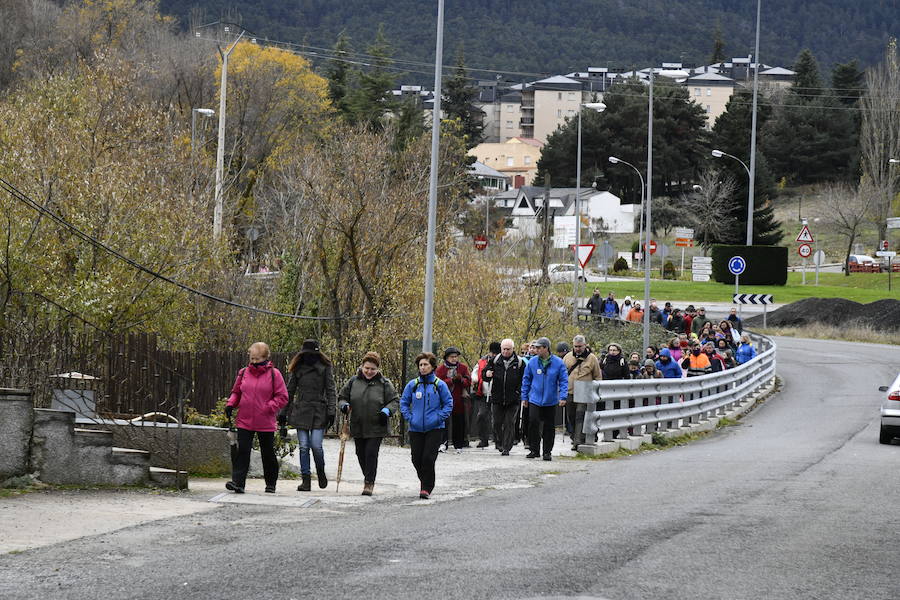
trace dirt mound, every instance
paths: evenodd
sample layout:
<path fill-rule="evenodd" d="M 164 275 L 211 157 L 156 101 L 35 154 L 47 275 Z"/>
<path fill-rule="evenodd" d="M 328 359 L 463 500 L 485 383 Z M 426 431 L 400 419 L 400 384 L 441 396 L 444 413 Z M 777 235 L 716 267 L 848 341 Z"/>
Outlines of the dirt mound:
<path fill-rule="evenodd" d="M 900 300 L 885 299 L 866 304 L 839 298 L 806 298 L 781 307 L 767 316 L 767 325 L 777 327 L 796 327 L 815 324 L 824 324 L 832 326 L 857 325 L 868 326 L 880 331 L 900 331 Z M 762 314 L 744 320 L 749 327 L 762 327 Z"/>

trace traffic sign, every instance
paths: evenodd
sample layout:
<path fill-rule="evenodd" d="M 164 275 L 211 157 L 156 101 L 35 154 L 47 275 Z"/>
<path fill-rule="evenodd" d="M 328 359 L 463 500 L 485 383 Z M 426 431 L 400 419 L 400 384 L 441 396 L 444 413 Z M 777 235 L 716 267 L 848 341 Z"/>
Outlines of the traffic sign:
<path fill-rule="evenodd" d="M 700 256 L 695 256 L 691 258 L 694 265 L 701 263 L 704 264 L 712 264 L 712 257 Z"/>
<path fill-rule="evenodd" d="M 803 243 L 798 248 L 798 254 L 804 258 L 808 258 L 812 253 L 812 249 L 809 244 Z"/>
<path fill-rule="evenodd" d="M 728 265 L 729 272 L 734 275 L 739 275 L 743 273 L 746 268 L 746 262 L 742 257 L 738 256 L 734 256 L 729 260 Z"/>
<path fill-rule="evenodd" d="M 692 280 L 698 282 L 706 282 L 710 281 L 711 275 L 709 274 L 694 272 L 692 275 Z"/>
<path fill-rule="evenodd" d="M 675 247 L 693 247 L 693 240 L 689 238 L 679 238 L 681 237 L 675 239 Z"/>
<path fill-rule="evenodd" d="M 477 250 L 482 251 L 486 249 L 488 245 L 488 241 L 486 236 L 482 235 L 475 235 L 474 238 L 474 245 Z"/>
<path fill-rule="evenodd" d="M 668 246 L 664 244 L 663 244 L 658 247 L 657 251 L 660 257 L 664 259 L 665 258 L 670 255 L 670 250 Z"/>
<path fill-rule="evenodd" d="M 696 273 L 712 274 L 712 265 L 697 265 L 692 267 L 692 271 Z"/>
<path fill-rule="evenodd" d="M 596 246 L 593 244 L 583 244 L 581 245 L 573 246 L 574 250 L 575 250 L 577 259 L 581 268 L 584 268 L 588 262 Z"/>
<path fill-rule="evenodd" d="M 813 263 L 817 266 L 821 266 L 825 263 L 826 257 L 824 251 L 820 250 L 815 252 L 813 256 Z"/>
<path fill-rule="evenodd" d="M 599 257 L 603 262 L 607 263 L 613 259 L 616 256 L 615 249 L 608 241 L 604 241 L 601 245 L 599 251 Z"/>
<path fill-rule="evenodd" d="M 815 241 L 807 225 L 803 225 L 803 226 L 795 241 L 799 243 L 812 243 Z"/>
<path fill-rule="evenodd" d="M 880 244 L 879 250 L 885 251 L 889 249 L 889 244 L 888 240 L 882 240 Z"/>
<path fill-rule="evenodd" d="M 887 229 L 896 229 L 900 228 L 900 217 L 892 217 L 887 219 Z"/>
<path fill-rule="evenodd" d="M 876 252 L 876 256 L 881 257 L 892 257 L 896 256 L 896 251 L 889 251 L 885 250 L 883 251 L 878 251 Z"/>
<path fill-rule="evenodd" d="M 651 255 L 655 254 L 657 250 L 657 245 L 655 241 L 654 240 L 650 240 L 648 244 L 649 251 Z"/>
<path fill-rule="evenodd" d="M 690 228 L 676 227 L 674 230 L 674 234 L 676 238 L 683 238 L 691 241 L 694 237 L 694 229 Z"/>
<path fill-rule="evenodd" d="M 765 305 L 774 303 L 773 295 L 769 294 L 733 294 L 733 304 L 748 304 Z"/>

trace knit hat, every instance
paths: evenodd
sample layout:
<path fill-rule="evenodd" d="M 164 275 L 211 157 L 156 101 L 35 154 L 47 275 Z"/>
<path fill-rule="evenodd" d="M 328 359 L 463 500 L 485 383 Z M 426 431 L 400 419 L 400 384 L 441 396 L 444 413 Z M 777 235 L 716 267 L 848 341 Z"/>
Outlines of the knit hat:
<path fill-rule="evenodd" d="M 501 346 L 500 342 L 494 341 L 489 344 L 489 352 L 493 354 L 500 354 L 501 352 Z"/>
<path fill-rule="evenodd" d="M 451 346 L 446 348 L 442 357 L 446 360 L 450 355 L 454 354 L 459 355 L 461 354 L 458 348 Z"/>
<path fill-rule="evenodd" d="M 551 347 L 551 343 L 549 339 L 546 337 L 541 337 L 534 341 L 535 346 L 540 347 L 544 347 L 549 349 Z"/>
<path fill-rule="evenodd" d="M 644 366 L 651 366 L 655 367 L 655 362 L 651 359 L 649 358 L 644 360 Z"/>
<path fill-rule="evenodd" d="M 569 352 L 570 348 L 568 344 L 565 342 L 558 342 L 556 346 L 556 352 L 559 353 L 565 353 Z"/>
<path fill-rule="evenodd" d="M 306 339 L 303 343 L 301 348 L 300 353 L 316 353 L 320 352 L 320 347 L 318 341 L 314 339 Z"/>

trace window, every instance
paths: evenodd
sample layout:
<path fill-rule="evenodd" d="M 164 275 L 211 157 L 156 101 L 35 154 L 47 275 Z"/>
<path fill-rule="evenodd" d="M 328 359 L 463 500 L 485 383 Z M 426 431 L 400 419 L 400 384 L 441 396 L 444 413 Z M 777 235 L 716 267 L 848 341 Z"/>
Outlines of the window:
<path fill-rule="evenodd" d="M 711 96 L 711 88 L 707 88 L 707 94 L 705 95 L 710 96 Z"/>
<path fill-rule="evenodd" d="M 695 96 L 699 96 L 698 97 L 702 95 L 702 89 L 700 88 L 695 88 L 694 93 L 695 91 Z"/>
<path fill-rule="evenodd" d="M 707 104 L 705 109 L 708 114 L 711 112 L 711 106 L 708 104 Z"/>
<path fill-rule="evenodd" d="M 510 156 L 508 156 L 506 161 L 507 165 L 505 166 L 510 167 L 514 166 L 514 157 Z"/>
<path fill-rule="evenodd" d="M 567 115 L 569 115 L 570 116 L 575 114 L 575 111 L 573 109 L 569 109 L 568 111 L 567 109 Z"/>
<path fill-rule="evenodd" d="M 558 109 L 557 112 L 557 116 L 558 118 L 562 118 L 563 114 L 562 109 Z"/>
<path fill-rule="evenodd" d="M 569 92 L 568 95 L 568 100 L 570 101 L 574 101 L 575 99 L 575 93 L 573 92 Z"/>
<path fill-rule="evenodd" d="M 561 101 L 562 99 L 562 92 L 558 92 L 558 100 Z"/>
<path fill-rule="evenodd" d="M 507 107 L 507 112 L 511 113 L 514 111 L 514 107 L 512 104 L 508 104 Z"/>
<path fill-rule="evenodd" d="M 524 164 L 526 165 L 530 165 L 532 160 L 532 158 L 530 155 L 526 155 L 525 157 L 524 155 Z"/>
<path fill-rule="evenodd" d="M 506 123 L 506 128 L 508 129 L 512 129 L 513 127 L 513 121 L 509 120 L 507 120 Z"/>

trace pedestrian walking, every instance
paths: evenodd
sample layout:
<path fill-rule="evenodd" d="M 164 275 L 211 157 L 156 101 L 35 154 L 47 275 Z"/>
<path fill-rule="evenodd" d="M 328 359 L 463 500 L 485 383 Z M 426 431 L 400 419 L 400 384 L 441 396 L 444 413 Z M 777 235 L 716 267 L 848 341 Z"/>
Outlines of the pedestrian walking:
<path fill-rule="evenodd" d="M 450 421 L 450 426 L 453 445 L 457 453 L 461 453 L 462 448 L 469 447 L 467 436 L 467 418 L 469 395 L 469 389 L 471 385 L 471 376 L 467 365 L 459 361 L 460 351 L 452 346 L 445 349 L 443 362 L 437 367 L 436 376 L 445 382 L 450 390 L 453 397 L 453 409 Z"/>
<path fill-rule="evenodd" d="M 288 389 L 289 401 L 283 412 L 283 418 L 297 430 L 301 472 L 301 483 L 297 489 L 302 492 L 311 490 L 311 481 L 310 452 L 312 453 L 316 468 L 319 488 L 326 488 L 328 482 L 325 471 L 324 451 L 322 446 L 325 430 L 334 424 L 335 416 L 336 394 L 332 363 L 328 357 L 320 351 L 319 342 L 313 339 L 308 339 L 303 342 L 300 352 L 293 357 L 288 367 L 289 373 Z"/>
<path fill-rule="evenodd" d="M 420 481 L 420 499 L 429 499 L 435 484 L 435 464 L 446 420 L 450 417 L 454 401 L 449 389 L 445 382 L 436 377 L 437 358 L 431 352 L 423 352 L 416 357 L 415 362 L 420 375 L 406 384 L 400 400 L 400 411 L 407 422 L 412 461 Z"/>
<path fill-rule="evenodd" d="M 493 371 L 492 366 L 493 359 L 500 353 L 500 342 L 489 343 L 489 353 L 479 360 L 472 374 L 472 379 L 474 391 L 473 405 L 473 421 L 474 429 L 479 438 L 478 448 L 488 447 L 491 429 L 491 414 L 490 401 Z"/>
<path fill-rule="evenodd" d="M 555 414 L 557 405 L 565 406 L 568 392 L 568 374 L 562 359 L 550 353 L 550 340 L 544 336 L 535 341 L 537 355 L 526 366 L 523 376 L 521 391 L 523 407 L 527 406 L 529 410 L 529 434 L 530 452 L 526 458 L 542 456 L 545 461 L 551 461 L 555 435 Z M 543 440 L 543 453 L 540 445 Z"/>
<path fill-rule="evenodd" d="M 590 350 L 583 335 L 576 335 L 573 339 L 573 349 L 563 359 L 568 375 L 568 389 L 566 405 L 566 413 L 570 420 L 572 450 L 577 451 L 578 446 L 585 443 L 585 439 L 583 431 L 583 423 L 587 405 L 574 402 L 575 381 L 592 381 L 601 379 L 601 371 L 598 359 Z"/>
<path fill-rule="evenodd" d="M 383 376 L 380 370 L 380 355 L 375 352 L 367 352 L 364 357 L 357 373 L 346 382 L 339 394 L 339 406 L 342 413 L 350 417 L 350 433 L 354 441 L 356 455 L 364 478 L 363 495 L 372 496 L 377 473 L 379 451 L 383 438 L 389 434 L 389 419 L 399 408 L 399 396 L 390 380 Z"/>
<path fill-rule="evenodd" d="M 519 417 L 521 382 L 526 362 L 515 354 L 515 345 L 512 339 L 503 339 L 500 344 L 500 352 L 493 360 L 491 364 L 491 395 L 490 404 L 492 412 L 494 439 L 497 450 L 504 456 L 508 456 L 511 449 L 515 442 L 517 421 Z"/>
<path fill-rule="evenodd" d="M 249 468 L 253 437 L 257 438 L 261 454 L 265 483 L 265 492 L 275 493 L 279 467 L 274 447 L 275 432 L 277 428 L 276 417 L 287 403 L 288 395 L 282 375 L 269 361 L 270 351 L 268 345 L 262 342 L 255 342 L 248 350 L 249 364 L 238 372 L 225 408 L 226 417 L 230 420 L 236 407 L 238 412 L 234 423 L 237 429 L 237 452 L 233 459 L 231 480 L 226 483 L 226 489 L 238 493 L 243 493 Z"/>

